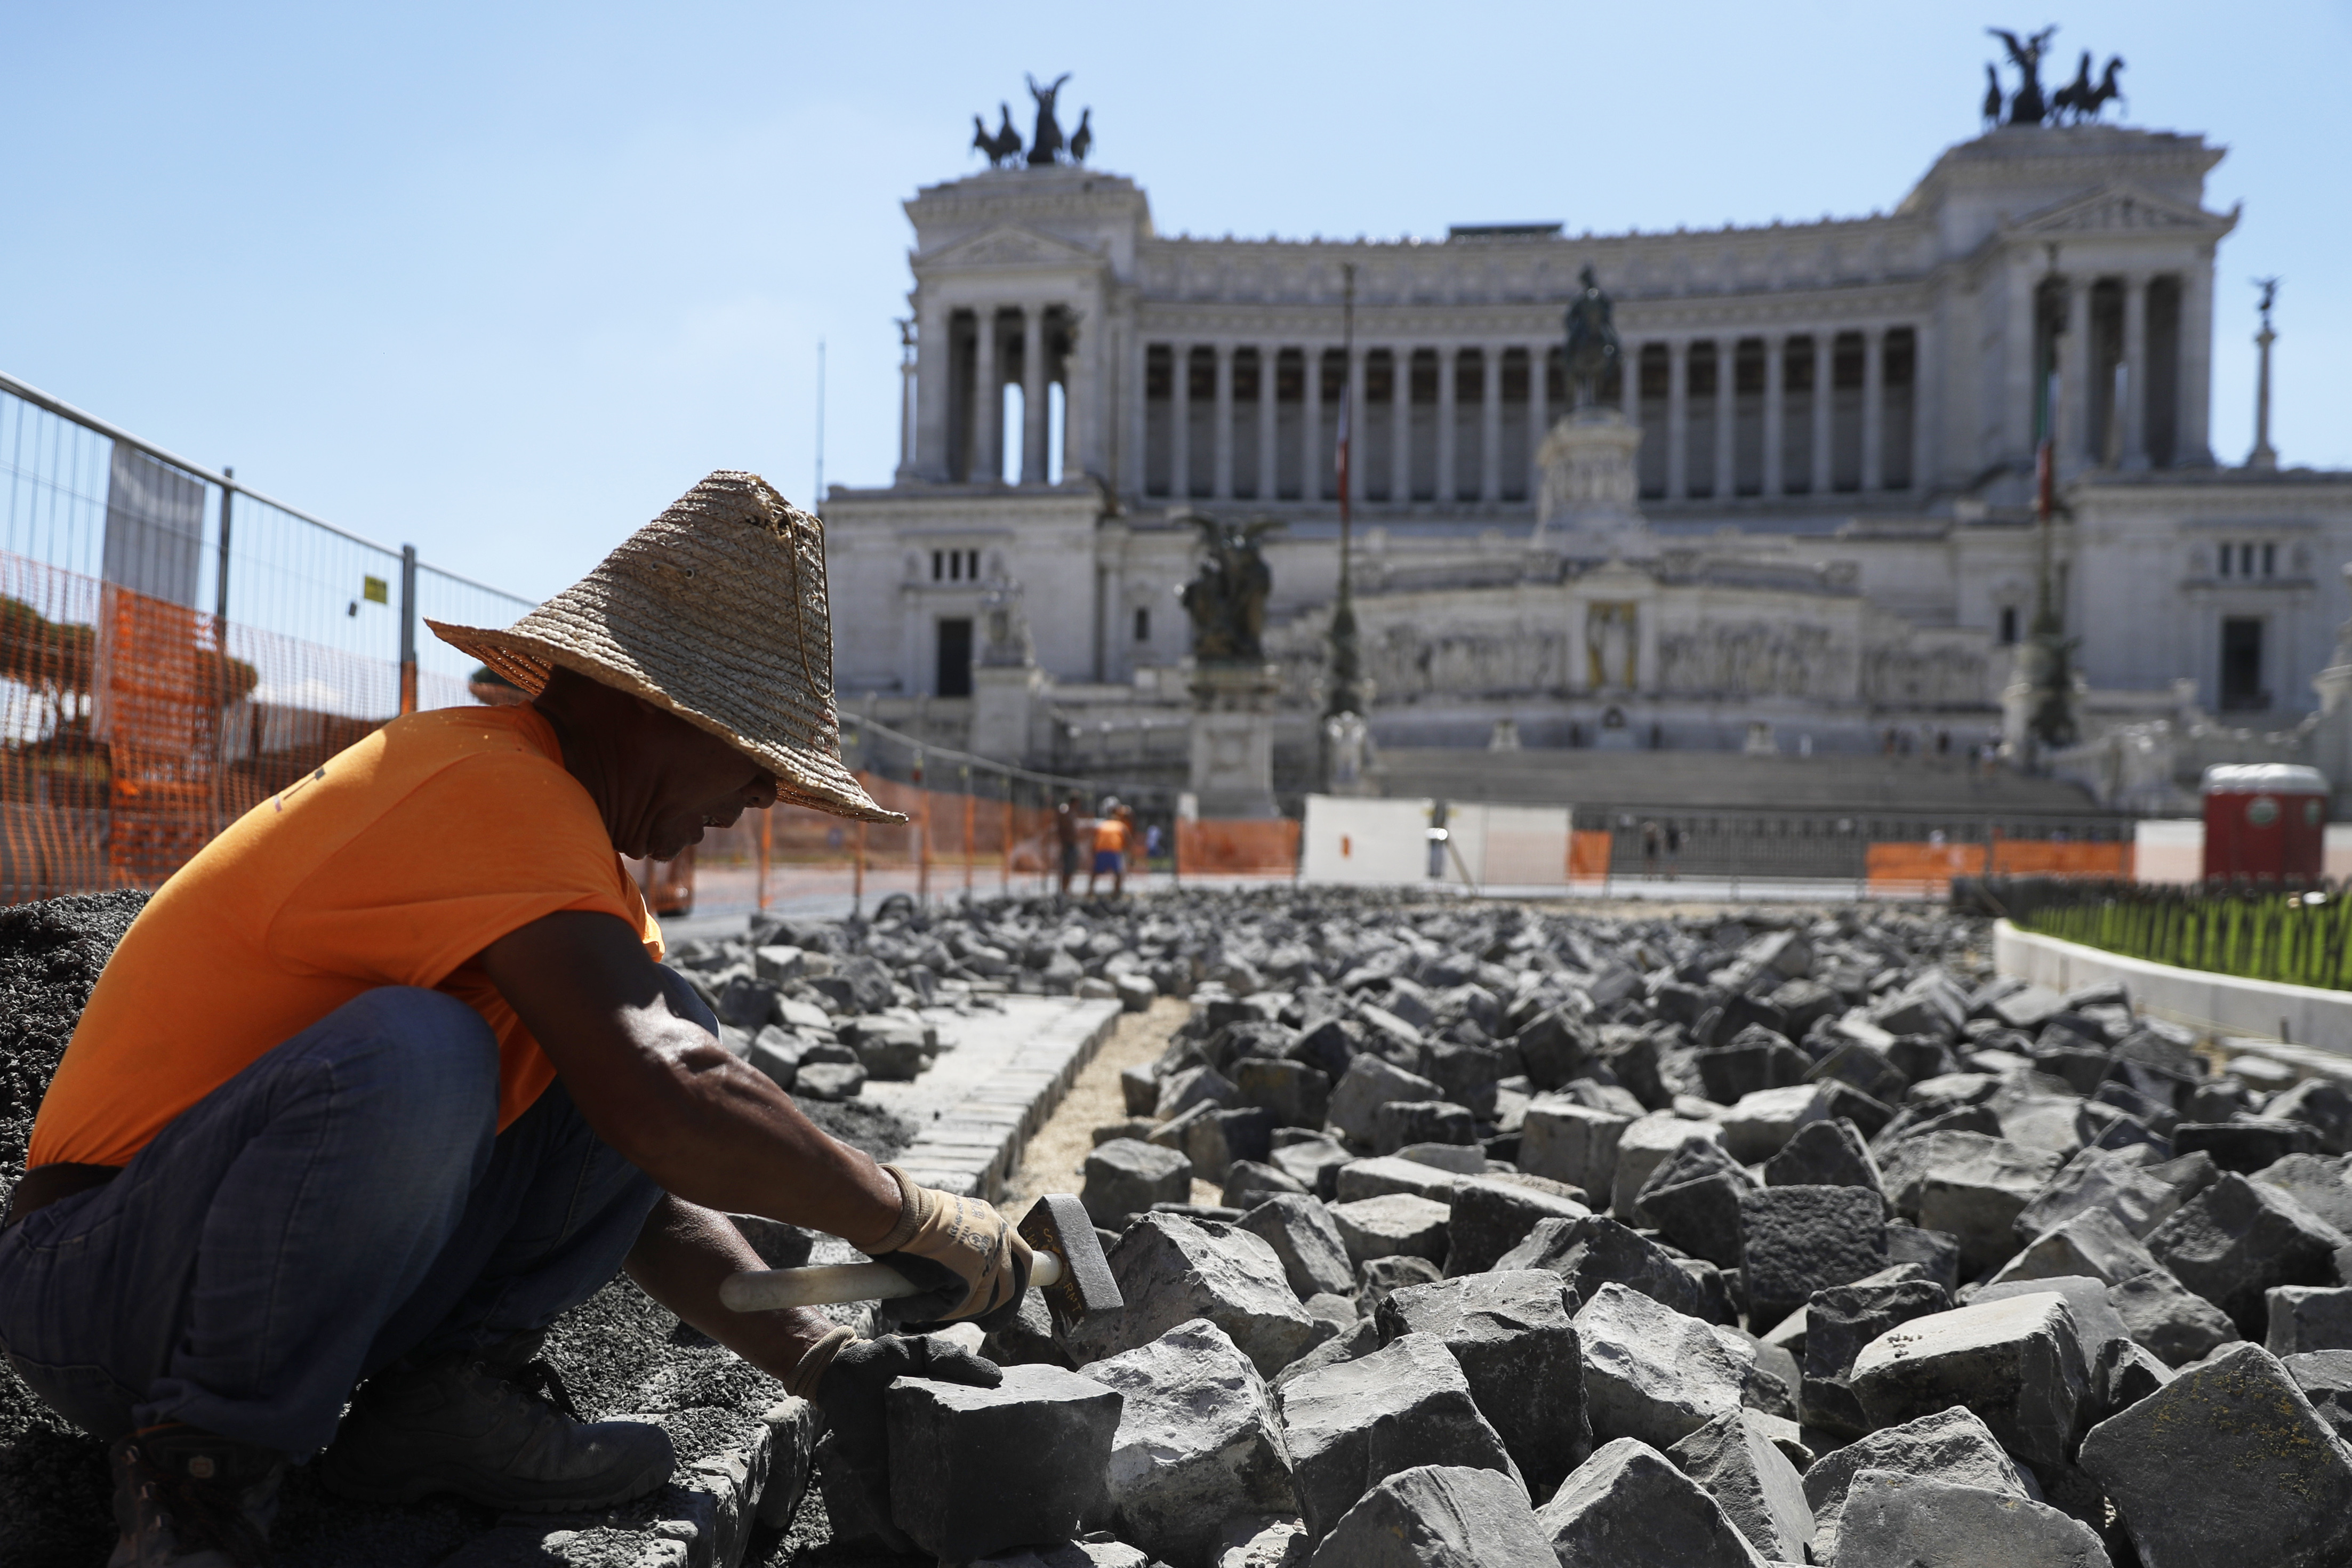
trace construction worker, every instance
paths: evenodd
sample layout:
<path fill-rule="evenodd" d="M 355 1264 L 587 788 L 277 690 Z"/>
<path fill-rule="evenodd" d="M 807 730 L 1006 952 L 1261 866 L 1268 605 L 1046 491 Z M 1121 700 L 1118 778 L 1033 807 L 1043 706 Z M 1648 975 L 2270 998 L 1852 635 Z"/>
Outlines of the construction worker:
<path fill-rule="evenodd" d="M 824 1409 L 856 1480 L 887 1499 L 882 1391 L 906 1374 L 992 1386 L 996 1369 L 942 1341 L 896 1335 L 861 1342 L 813 1310 L 733 1313 L 719 1302 L 719 1282 L 761 1262 L 725 1214 L 756 1214 L 838 1235 L 928 1288 L 908 1316 L 993 1322 L 1018 1307 L 1030 1254 L 992 1207 L 928 1188 L 819 1131 L 771 1081 L 726 1051 L 708 1008 L 661 962 L 663 940 L 620 856 L 671 860 L 712 828 L 782 799 L 854 820 L 890 821 L 840 762 L 819 524 L 751 474 L 713 473 L 576 584 L 504 631 L 427 623 L 530 695 L 518 706 L 429 712 L 397 719 L 240 818 L 159 890 L 113 953 L 45 1098 L 0 1239 L 0 1343 L 28 1386 L 63 1416 L 110 1442 L 119 1542 L 112 1568 L 220 1568 L 259 1562 L 287 1461 L 324 1449 L 320 1479 L 340 1495 L 388 1502 L 446 1491 L 502 1511 L 599 1511 L 660 1488 L 675 1457 L 656 1426 L 578 1420 L 535 1349 L 548 1323 L 625 1269 L 646 1294 Z"/>
<path fill-rule="evenodd" d="M 1112 896 L 1122 896 L 1126 852 L 1131 831 L 1129 820 L 1117 798 L 1106 798 L 1094 826 L 1092 837 L 1092 855 L 1086 896 L 1095 897 L 1097 877 L 1107 873 L 1113 878 Z"/>

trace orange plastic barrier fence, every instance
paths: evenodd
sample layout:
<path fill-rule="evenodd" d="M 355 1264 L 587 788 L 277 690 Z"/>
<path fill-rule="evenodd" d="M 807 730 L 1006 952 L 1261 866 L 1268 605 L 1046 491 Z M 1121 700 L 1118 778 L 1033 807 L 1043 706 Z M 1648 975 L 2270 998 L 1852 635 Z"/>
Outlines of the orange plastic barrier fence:
<path fill-rule="evenodd" d="M 2133 852 L 2130 843 L 2000 838 L 1989 847 L 1982 844 L 1939 844 L 1911 842 L 1873 842 L 1866 847 L 1866 883 L 1873 891 L 1948 892 L 1953 877 L 1991 874 L 2129 878 Z"/>
<path fill-rule="evenodd" d="M 116 887 L 158 885 L 229 821 L 378 727 L 399 709 L 397 666 L 232 624 L 224 632 L 214 616 L 7 552 L 0 552 L 0 904 Z M 467 706 L 474 700 L 458 682 L 425 674 L 419 698 L 427 706 Z"/>
<path fill-rule="evenodd" d="M 1571 882 L 1605 879 L 1610 873 L 1613 834 L 1608 830 L 1586 831 L 1571 831 L 1568 850 L 1567 875 Z"/>
<path fill-rule="evenodd" d="M 1182 873 L 1202 875 L 1227 874 L 1296 875 L 1301 823 L 1295 820 L 1195 820 L 1177 821 L 1177 852 Z"/>

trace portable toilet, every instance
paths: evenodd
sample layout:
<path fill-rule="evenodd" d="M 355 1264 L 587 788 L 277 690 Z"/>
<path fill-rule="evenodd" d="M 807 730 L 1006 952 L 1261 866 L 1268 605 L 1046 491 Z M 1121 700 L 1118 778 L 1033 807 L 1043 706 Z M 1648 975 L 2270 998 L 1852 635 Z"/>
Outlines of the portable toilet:
<path fill-rule="evenodd" d="M 2205 770 L 2201 787 L 2204 821 L 2203 875 L 2207 878 L 2263 881 L 2319 880 L 2324 873 L 2329 785 L 2319 770 L 2306 766 L 2271 763 L 2213 766 Z"/>

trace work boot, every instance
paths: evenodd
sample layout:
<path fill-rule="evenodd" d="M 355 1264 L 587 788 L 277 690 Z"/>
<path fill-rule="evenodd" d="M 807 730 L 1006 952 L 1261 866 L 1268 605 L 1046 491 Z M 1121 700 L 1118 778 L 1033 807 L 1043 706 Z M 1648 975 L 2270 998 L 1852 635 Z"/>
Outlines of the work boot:
<path fill-rule="evenodd" d="M 554 1368 L 534 1357 L 543 1334 L 519 1336 L 482 1353 L 448 1353 L 396 1364 L 362 1387 L 320 1466 L 320 1479 L 331 1491 L 360 1501 L 404 1502 L 444 1491 L 504 1510 L 545 1512 L 593 1510 L 630 1500 L 662 1486 L 675 1467 L 675 1454 L 667 1436 L 656 1427 L 633 1422 L 583 1422 Z"/>
<path fill-rule="evenodd" d="M 261 1568 L 268 1562 L 267 1534 L 276 1512 L 279 1483 L 286 1467 L 282 1453 L 236 1441 L 181 1423 L 165 1423 L 122 1437 L 109 1447 L 115 1518 L 121 1533 L 107 1568 Z"/>

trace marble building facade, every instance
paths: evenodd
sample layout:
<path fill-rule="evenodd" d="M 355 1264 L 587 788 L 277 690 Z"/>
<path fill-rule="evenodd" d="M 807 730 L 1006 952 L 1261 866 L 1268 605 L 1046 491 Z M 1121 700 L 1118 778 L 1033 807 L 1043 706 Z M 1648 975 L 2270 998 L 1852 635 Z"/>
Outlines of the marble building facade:
<path fill-rule="evenodd" d="M 2307 715 L 2351 604 L 2338 567 L 2352 556 L 2352 475 L 2216 465 L 2210 404 L 2215 247 L 2237 217 L 2204 205 L 2204 178 L 2224 154 L 2200 136 L 2094 125 L 2005 127 L 1946 150 L 1890 212 L 1862 218 L 1666 234 L 1572 235 L 1555 225 L 1459 225 L 1442 239 L 1370 243 L 1160 236 L 1134 180 L 1069 163 L 994 170 L 922 189 L 905 206 L 915 233 L 898 468 L 887 487 L 835 487 L 824 501 L 841 690 L 956 732 L 987 697 L 984 609 L 1018 603 L 1034 657 L 1020 714 L 985 727 L 997 750 L 1073 761 L 1130 733 L 1139 760 L 1160 717 L 1181 707 L 1186 624 L 1173 597 L 1196 561 L 1194 515 L 1279 518 L 1268 643 L 1298 732 L 1311 716 L 1338 569 L 1336 421 L 1351 402 L 1355 579 L 1377 737 L 1388 745 L 1484 745 L 1502 718 L 1528 744 L 1748 745 L 1865 749 L 1892 727 L 1988 733 L 2033 608 L 2039 549 L 2031 510 L 2040 366 L 2055 359 L 2056 580 L 2094 728 L 2158 720 L 2286 727 Z M 1636 428 L 1632 526 L 1595 532 L 1546 516 L 1543 441 L 1569 404 L 1560 368 L 1560 314 L 1588 265 L 1614 299 L 1624 366 L 1600 392 Z M 1352 275 L 1355 335 L 1343 340 L 1342 298 Z"/>

